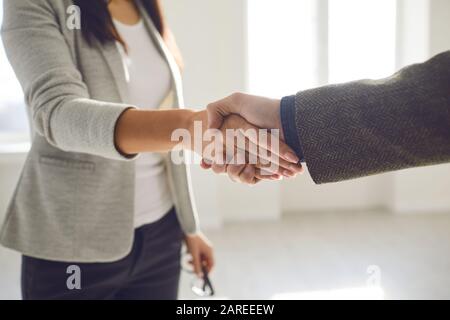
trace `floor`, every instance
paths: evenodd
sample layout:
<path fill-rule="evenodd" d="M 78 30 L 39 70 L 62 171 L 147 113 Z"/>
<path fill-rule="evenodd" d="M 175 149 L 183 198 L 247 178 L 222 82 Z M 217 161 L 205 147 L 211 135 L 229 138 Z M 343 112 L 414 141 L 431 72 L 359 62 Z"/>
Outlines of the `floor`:
<path fill-rule="evenodd" d="M 216 247 L 217 268 L 211 277 L 219 298 L 250 299 L 295 298 L 308 299 L 318 298 L 331 299 L 361 298 L 410 299 L 450 299 L 450 215 L 396 216 L 381 212 L 356 213 L 328 213 L 306 214 L 284 217 L 280 222 L 254 222 L 230 224 L 219 230 L 207 232 Z M 20 297 L 18 255 L 2 248 L 0 252 L 0 299 L 16 299 Z M 195 298 L 190 289 L 191 276 L 184 274 L 180 286 L 180 299 Z"/>
<path fill-rule="evenodd" d="M 215 244 L 217 255 L 217 268 L 212 278 L 219 296 L 235 299 L 306 298 L 353 298 L 364 297 L 364 289 L 373 284 L 371 280 L 378 280 L 385 299 L 450 299 L 450 215 L 396 216 L 385 213 L 373 212 L 371 213 L 337 213 L 301 215 L 287 217 L 276 223 L 264 222 L 228 225 L 224 230 L 207 233 Z M 185 281 L 181 288 L 181 298 L 193 298 L 188 289 L 189 282 Z M 374 295 L 368 297 L 380 298 L 376 290 Z M 367 271 L 380 273 L 376 277 Z"/>

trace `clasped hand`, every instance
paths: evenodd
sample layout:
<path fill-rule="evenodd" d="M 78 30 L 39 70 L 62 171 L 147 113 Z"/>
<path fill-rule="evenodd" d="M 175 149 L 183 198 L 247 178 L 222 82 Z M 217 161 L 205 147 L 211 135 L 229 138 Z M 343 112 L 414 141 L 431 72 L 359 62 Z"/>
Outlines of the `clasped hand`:
<path fill-rule="evenodd" d="M 299 159 L 291 148 L 285 143 L 280 118 L 280 101 L 237 93 L 209 105 L 207 109 L 207 121 L 209 129 L 216 129 L 214 136 L 216 141 L 222 137 L 226 140 L 214 145 L 223 145 L 223 150 L 217 147 L 202 151 L 203 160 L 201 165 L 205 169 L 211 169 L 218 174 L 227 174 L 233 181 L 253 185 L 264 180 L 279 180 L 283 178 L 291 178 L 304 172 Z"/>

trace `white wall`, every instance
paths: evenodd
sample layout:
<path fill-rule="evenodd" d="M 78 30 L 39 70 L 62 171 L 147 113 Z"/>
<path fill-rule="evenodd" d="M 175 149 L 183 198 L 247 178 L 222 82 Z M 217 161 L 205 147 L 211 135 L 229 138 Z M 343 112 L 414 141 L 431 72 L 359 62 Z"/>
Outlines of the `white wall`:
<path fill-rule="evenodd" d="M 315 185 L 306 173 L 306 176 L 289 181 L 284 181 L 282 185 L 282 208 L 284 213 L 299 213 L 321 211 L 357 211 L 367 209 L 373 209 L 386 208 L 391 201 L 392 192 L 391 187 L 392 175 L 382 175 L 350 181 L 338 183 L 322 185 Z"/>
<path fill-rule="evenodd" d="M 450 38 L 449 34 L 450 28 L 450 1 L 446 0 L 431 0 L 431 6 L 430 10 L 431 14 L 430 19 L 430 54 L 433 55 L 443 51 L 446 51 L 450 49 Z"/>

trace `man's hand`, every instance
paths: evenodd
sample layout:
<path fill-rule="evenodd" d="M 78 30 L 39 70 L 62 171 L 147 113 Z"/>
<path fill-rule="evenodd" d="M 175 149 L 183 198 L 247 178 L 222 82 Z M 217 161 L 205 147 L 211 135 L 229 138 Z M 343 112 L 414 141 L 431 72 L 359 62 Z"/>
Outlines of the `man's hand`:
<path fill-rule="evenodd" d="M 234 130 L 238 129 L 242 133 L 242 137 L 246 140 L 245 149 L 247 157 L 253 155 L 257 163 L 252 163 L 247 161 L 238 163 L 217 164 L 213 164 L 212 168 L 216 173 L 220 173 L 220 168 L 224 168 L 233 181 L 252 185 L 262 180 L 278 180 L 282 177 L 293 177 L 300 173 L 303 173 L 303 169 L 296 159 L 289 161 L 279 155 L 291 153 L 291 149 L 281 140 L 279 136 L 268 134 L 265 140 L 256 135 L 251 136 L 246 134 L 254 132 L 255 134 L 261 129 L 250 123 L 240 116 L 231 113 L 222 123 L 221 130 L 226 137 L 226 131 L 230 129 Z M 228 150 L 230 154 L 235 154 L 239 151 L 237 150 Z M 202 167 L 205 167 L 203 163 Z"/>
<path fill-rule="evenodd" d="M 279 129 L 281 139 L 284 140 L 284 135 L 280 118 L 280 100 L 272 99 L 240 93 L 235 93 L 226 98 L 210 104 L 207 106 L 209 126 L 211 128 L 220 128 L 223 122 L 224 118 L 231 114 L 237 114 L 252 124 L 258 127 L 268 129 Z M 291 160 L 297 160 L 294 153 Z"/>
<path fill-rule="evenodd" d="M 210 143 L 206 139 L 201 145 L 203 149 L 193 150 L 207 159 L 202 162 L 202 167 L 206 168 L 206 160 L 210 163 L 215 163 L 213 167 L 215 173 L 218 167 L 229 168 L 232 179 L 243 183 L 254 184 L 262 180 L 278 180 L 283 176 L 292 177 L 303 171 L 303 168 L 295 161 L 288 161 L 278 155 L 293 152 L 278 136 L 269 134 L 265 136 L 259 136 L 260 128 L 253 125 L 240 116 L 232 114 L 228 116 L 222 121 L 220 129 L 215 130 L 220 134 L 214 140 L 214 149 L 209 149 Z M 208 121 L 207 111 L 201 111 L 193 114 L 193 117 L 189 120 L 191 136 L 197 139 L 204 140 L 206 132 L 214 130 L 207 129 Z M 199 132 L 196 135 L 195 123 L 200 124 Z M 253 133 L 253 141 L 246 136 Z M 227 134 L 233 133 L 231 137 Z M 219 164 L 216 159 L 220 159 Z"/>
<path fill-rule="evenodd" d="M 250 123 L 258 127 L 268 129 L 275 129 L 279 130 L 281 140 L 285 139 L 280 117 L 280 100 L 272 99 L 240 93 L 235 93 L 228 97 L 219 101 L 209 104 L 207 108 L 208 114 L 209 128 L 220 128 L 229 116 L 234 114 L 240 116 Z M 245 183 L 249 183 L 249 181 L 257 181 L 260 179 L 255 179 L 255 171 L 253 167 L 248 165 L 227 165 L 212 163 L 208 161 L 203 161 L 201 166 L 205 169 L 212 169 L 216 174 L 227 173 L 232 180 Z M 299 160 L 295 153 L 282 141 L 279 141 L 283 146 L 282 150 L 280 149 L 277 155 L 283 161 L 298 164 Z M 303 173 L 304 171 L 301 165 L 292 165 L 293 170 L 281 170 L 279 175 L 289 178 L 296 176 L 299 173 Z M 258 145 L 258 147 L 265 148 L 270 150 L 270 146 L 259 141 L 252 140 L 249 136 L 250 141 Z"/>

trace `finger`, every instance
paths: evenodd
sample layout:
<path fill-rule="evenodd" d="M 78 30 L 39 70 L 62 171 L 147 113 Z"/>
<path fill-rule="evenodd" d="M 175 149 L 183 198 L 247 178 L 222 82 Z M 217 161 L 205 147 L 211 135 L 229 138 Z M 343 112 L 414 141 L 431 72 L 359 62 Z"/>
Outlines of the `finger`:
<path fill-rule="evenodd" d="M 214 129 L 218 129 L 222 126 L 225 117 L 234 113 L 235 114 L 241 115 L 242 99 L 243 95 L 239 93 L 234 93 L 226 98 L 216 102 L 212 103 L 207 106 L 208 120 L 208 127 Z"/>
<path fill-rule="evenodd" d="M 208 129 L 219 129 L 223 123 L 225 118 L 231 114 L 236 111 L 233 105 L 226 102 L 230 98 L 226 98 L 219 101 L 212 103 L 207 106 L 208 124 Z"/>
<path fill-rule="evenodd" d="M 253 167 L 253 165 L 246 165 L 237 178 L 237 172 L 239 172 L 240 168 L 232 168 L 237 166 L 235 165 L 230 165 L 231 169 L 227 172 L 230 178 L 231 179 L 236 182 L 237 181 L 248 184 L 253 185 L 257 184 L 264 180 L 278 181 L 282 178 L 282 174 L 274 173 L 268 171 L 263 168 L 254 167 L 254 169 L 247 169 L 251 172 L 245 172 L 247 167 Z M 224 166 L 226 171 L 227 166 Z"/>
<path fill-rule="evenodd" d="M 212 250 L 209 250 L 204 256 L 204 262 L 207 269 L 207 272 L 210 273 L 214 267 L 215 265 L 215 261 L 214 256 Z"/>
<path fill-rule="evenodd" d="M 264 131 L 258 131 L 258 135 L 256 136 L 250 132 L 244 130 L 240 130 L 249 140 L 261 147 L 280 157 L 286 161 L 292 163 L 296 164 L 300 162 L 300 160 L 293 150 L 284 142 L 280 138 L 279 136 L 269 132 L 265 133 Z"/>
<path fill-rule="evenodd" d="M 225 165 L 213 163 L 211 169 L 212 167 L 213 172 L 217 174 L 223 174 L 227 172 L 227 165 Z"/>
<path fill-rule="evenodd" d="M 274 181 L 278 181 L 282 179 L 282 175 L 278 174 L 273 174 L 270 172 L 260 168 L 256 168 L 256 171 L 255 176 L 258 181 L 263 181 L 267 180 Z"/>
<path fill-rule="evenodd" d="M 272 174 L 278 174 L 286 177 L 289 178 L 297 176 L 299 174 L 303 174 L 304 172 L 304 168 L 300 165 L 302 164 L 295 165 L 291 163 L 285 162 L 285 160 L 282 160 L 280 164 L 272 163 L 267 163 L 267 160 L 264 160 L 264 163 L 258 162 L 255 166 L 260 169 L 264 169 Z"/>
<path fill-rule="evenodd" d="M 269 150 L 264 148 L 264 146 L 274 146 L 275 142 L 271 145 L 266 143 L 263 146 L 256 144 L 260 141 L 264 141 L 265 139 L 258 140 L 258 128 L 247 122 L 241 118 L 230 116 L 231 124 L 236 128 L 241 128 L 237 131 L 237 135 L 230 136 L 234 141 L 226 141 L 225 147 L 226 151 L 226 163 L 230 164 L 240 165 L 249 163 L 254 164 L 259 162 L 267 165 L 273 173 L 281 174 L 287 177 L 294 177 L 296 174 L 304 172 L 302 166 L 295 164 L 284 159 L 273 153 Z M 279 138 L 273 135 L 269 135 L 269 142 Z M 227 135 L 225 131 L 226 139 L 231 139 Z M 231 158 L 231 162 L 227 160 Z"/>
<path fill-rule="evenodd" d="M 303 172 L 303 167 L 299 164 L 295 164 L 284 159 L 273 153 L 269 150 L 264 148 L 264 146 L 258 145 L 253 141 L 241 132 L 240 131 L 239 136 L 241 139 L 245 139 L 245 151 L 247 151 L 251 157 L 248 163 L 255 164 L 257 159 L 258 163 L 263 163 L 273 168 L 273 173 L 278 173 L 291 177 Z M 240 147 L 237 143 L 237 147 L 243 148 L 242 143 Z M 281 166 L 281 169 L 277 168 Z"/>
<path fill-rule="evenodd" d="M 192 255 L 193 261 L 194 272 L 198 277 L 202 277 L 203 275 L 201 264 L 201 255 L 198 253 Z"/>
<path fill-rule="evenodd" d="M 211 169 L 212 165 L 213 164 L 207 163 L 209 162 L 204 159 L 203 158 L 200 164 L 201 168 L 205 169 L 206 170 Z"/>
<path fill-rule="evenodd" d="M 273 174 L 264 170 L 265 169 L 259 169 L 252 165 L 247 165 L 245 169 L 242 172 L 239 178 L 241 182 L 250 185 L 255 185 L 264 180 L 273 181 L 279 181 L 282 177 L 281 175 L 277 174 Z"/>
<path fill-rule="evenodd" d="M 239 181 L 246 184 L 253 185 L 256 183 L 256 169 L 254 165 L 246 165 L 246 167 L 242 171 L 239 176 Z"/>
<path fill-rule="evenodd" d="M 247 164 L 253 164 L 257 163 L 259 156 L 259 149 L 257 143 L 252 143 L 246 135 L 253 136 L 256 141 L 259 129 L 238 116 L 231 116 L 227 118 L 227 124 L 235 130 L 230 137 L 228 130 L 222 131 L 226 137 L 225 141 L 226 163 L 232 163 L 236 165 Z M 270 160 L 266 158 L 268 163 Z"/>
<path fill-rule="evenodd" d="M 273 174 L 279 174 L 284 176 L 288 178 L 294 177 L 298 174 L 302 174 L 304 170 L 301 164 L 294 164 L 276 156 L 277 155 L 270 154 L 270 151 L 258 146 L 248 139 L 242 135 L 242 139 L 246 139 L 245 147 L 246 151 L 237 147 L 235 149 L 235 155 L 239 152 L 246 152 L 245 157 L 245 163 L 254 164 L 259 168 L 265 168 Z M 238 160 L 242 160 L 237 157 L 236 158 Z"/>
<path fill-rule="evenodd" d="M 227 173 L 231 180 L 235 182 L 239 182 L 239 177 L 242 171 L 245 169 L 246 165 L 245 164 L 243 165 L 228 165 L 227 168 Z"/>
<path fill-rule="evenodd" d="M 256 177 L 255 180 L 255 185 L 260 183 L 262 180 Z"/>
<path fill-rule="evenodd" d="M 224 117 L 219 113 L 218 108 L 218 104 L 216 103 L 212 103 L 207 106 L 208 124 L 208 128 L 211 129 L 217 129 L 221 127 L 224 119 Z"/>

